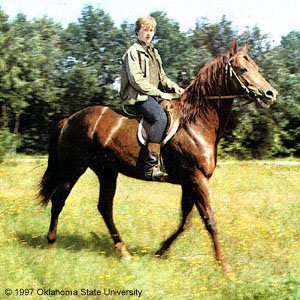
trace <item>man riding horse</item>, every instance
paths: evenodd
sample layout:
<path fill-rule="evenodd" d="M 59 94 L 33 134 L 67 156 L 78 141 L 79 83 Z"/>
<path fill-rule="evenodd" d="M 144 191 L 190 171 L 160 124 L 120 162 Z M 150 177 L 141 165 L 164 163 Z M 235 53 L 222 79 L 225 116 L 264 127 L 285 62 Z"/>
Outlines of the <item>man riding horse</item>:
<path fill-rule="evenodd" d="M 219 55 L 200 69 L 195 77 L 185 89 L 179 101 L 172 101 L 173 111 L 179 121 L 178 130 L 164 147 L 162 153 L 165 168 L 169 176 L 167 182 L 180 185 L 182 190 L 181 207 L 181 222 L 175 232 L 163 242 L 156 255 L 161 256 L 187 227 L 195 205 L 213 242 L 216 260 L 221 263 L 226 271 L 231 271 L 222 249 L 217 225 L 210 202 L 209 181 L 216 167 L 217 161 L 217 146 L 225 130 L 235 98 L 250 99 L 259 107 L 268 107 L 276 100 L 277 92 L 259 72 L 259 68 L 249 55 L 247 44 L 240 50 L 235 39 L 228 52 Z M 114 222 L 113 202 L 117 186 L 117 178 L 119 173 L 138 179 L 145 179 L 144 170 L 140 168 L 140 162 L 143 158 L 144 150 L 134 134 L 138 131 L 138 122 L 106 106 L 97 105 L 83 109 L 58 123 L 50 138 L 48 164 L 47 168 L 41 180 L 39 193 L 42 204 L 46 205 L 51 200 L 51 219 L 47 238 L 50 245 L 56 241 L 59 216 L 72 189 L 78 180 L 89 167 L 98 177 L 100 188 L 98 209 L 102 216 L 113 240 L 117 253 L 123 258 L 128 258 L 130 254 Z M 170 94 L 163 93 L 160 85 L 181 94 L 183 90 L 166 76 L 161 65 L 161 59 L 151 43 L 155 28 L 155 22 L 148 17 L 138 19 L 136 29 L 138 41 L 124 54 L 121 93 L 124 105 L 139 111 L 152 121 L 145 172 L 148 179 L 157 179 L 165 175 L 158 167 L 161 137 L 166 122 L 159 123 L 165 116 L 157 102 L 160 97 L 170 99 Z"/>
<path fill-rule="evenodd" d="M 184 90 L 171 80 L 167 76 L 164 71 L 161 58 L 157 50 L 153 46 L 151 42 L 155 33 L 156 25 L 155 19 L 150 16 L 146 17 L 139 17 L 135 25 L 135 32 L 138 40 L 127 50 L 122 59 L 121 86 L 120 93 L 121 97 L 124 101 L 124 106 L 133 108 L 138 112 L 152 125 L 148 134 L 147 151 L 144 164 L 144 174 L 146 179 L 151 180 L 160 180 L 168 175 L 160 169 L 160 147 L 167 124 L 167 118 L 166 114 L 159 104 L 162 99 L 172 100 L 172 95 L 161 90 L 173 91 L 181 96 Z"/>

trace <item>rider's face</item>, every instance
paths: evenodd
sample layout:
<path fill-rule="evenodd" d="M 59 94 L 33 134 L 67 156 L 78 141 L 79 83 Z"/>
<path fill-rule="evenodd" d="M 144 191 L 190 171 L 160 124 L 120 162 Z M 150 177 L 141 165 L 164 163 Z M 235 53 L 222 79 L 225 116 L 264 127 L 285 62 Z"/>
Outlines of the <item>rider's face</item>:
<path fill-rule="evenodd" d="M 150 44 L 155 33 L 153 26 L 142 26 L 138 32 L 137 34 L 137 38 L 142 41 L 148 45 Z"/>

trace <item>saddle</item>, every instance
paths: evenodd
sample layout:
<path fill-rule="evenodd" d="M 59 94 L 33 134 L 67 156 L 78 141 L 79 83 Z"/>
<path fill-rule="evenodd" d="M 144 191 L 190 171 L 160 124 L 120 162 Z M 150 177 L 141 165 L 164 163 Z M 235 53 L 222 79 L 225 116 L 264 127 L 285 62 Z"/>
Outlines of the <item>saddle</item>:
<path fill-rule="evenodd" d="M 159 105 L 163 108 L 167 115 L 168 121 L 167 125 L 161 145 L 163 147 L 174 135 L 177 131 L 179 126 L 179 119 L 177 113 L 177 107 L 179 103 L 175 101 L 171 102 L 167 100 L 162 100 Z M 138 114 L 134 109 L 127 107 L 123 107 L 123 111 L 127 117 L 133 118 L 140 119 L 138 129 L 137 135 L 139 140 L 142 145 L 146 146 L 148 138 L 148 132 L 151 126 L 151 125 L 143 116 Z"/>

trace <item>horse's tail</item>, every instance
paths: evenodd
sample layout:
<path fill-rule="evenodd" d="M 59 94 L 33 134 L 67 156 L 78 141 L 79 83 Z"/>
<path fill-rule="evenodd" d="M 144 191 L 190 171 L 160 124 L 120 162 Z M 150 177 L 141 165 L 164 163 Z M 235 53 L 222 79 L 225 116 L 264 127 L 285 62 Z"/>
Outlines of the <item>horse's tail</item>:
<path fill-rule="evenodd" d="M 67 118 L 66 118 L 59 121 L 50 137 L 49 145 L 48 150 L 48 165 L 46 170 L 40 182 L 39 186 L 39 190 L 38 197 L 41 198 L 40 203 L 44 206 L 46 206 L 50 200 L 52 196 L 56 190 L 59 177 L 59 161 L 57 149 L 58 140 L 62 129 L 67 122 Z"/>

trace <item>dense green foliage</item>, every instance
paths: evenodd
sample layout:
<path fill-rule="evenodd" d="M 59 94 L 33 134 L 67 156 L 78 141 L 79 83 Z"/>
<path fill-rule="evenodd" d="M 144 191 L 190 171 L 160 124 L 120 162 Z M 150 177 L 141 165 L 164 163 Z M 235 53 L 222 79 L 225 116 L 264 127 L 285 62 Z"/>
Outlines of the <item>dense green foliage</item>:
<path fill-rule="evenodd" d="M 41 19 L 27 20 L 26 16 L 20 14 L 10 22 L 4 11 L 0 10 L 0 135 L 0 157 L 7 152 L 18 152 L 36 153 L 45 151 L 50 130 L 59 119 L 87 106 L 116 101 L 118 94 L 117 90 L 120 67 L 120 59 L 127 48 L 135 39 L 133 24 L 124 23 L 119 27 L 115 26 L 110 16 L 102 10 L 86 5 L 78 22 L 70 24 L 66 29 L 46 17 Z M 245 101 L 240 99 L 236 100 L 229 126 L 220 146 L 222 155 L 230 155 L 238 158 L 292 156 L 299 156 L 300 130 L 300 32 L 291 32 L 282 38 L 280 46 L 272 47 L 268 35 L 262 34 L 258 27 L 248 28 L 240 35 L 225 16 L 217 23 L 211 23 L 204 19 L 197 20 L 195 27 L 188 32 L 180 32 L 179 23 L 169 18 L 165 13 L 157 11 L 152 14 L 157 20 L 158 26 L 155 43 L 161 53 L 167 74 L 184 87 L 188 84 L 201 66 L 222 52 L 226 52 L 235 37 L 241 42 L 248 40 L 250 44 L 250 54 L 260 66 L 263 74 L 279 92 L 278 101 L 268 110 L 257 109 L 254 104 L 245 105 Z"/>

